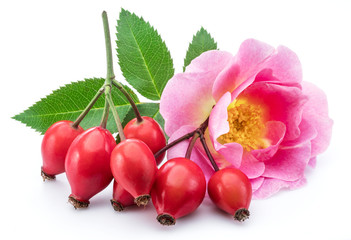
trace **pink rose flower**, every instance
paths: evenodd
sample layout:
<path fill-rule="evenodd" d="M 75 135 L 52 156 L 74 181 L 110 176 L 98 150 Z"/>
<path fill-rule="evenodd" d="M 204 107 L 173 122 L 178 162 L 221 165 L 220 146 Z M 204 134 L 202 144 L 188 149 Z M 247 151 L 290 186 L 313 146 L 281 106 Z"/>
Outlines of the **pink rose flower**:
<path fill-rule="evenodd" d="M 269 45 L 251 38 L 242 43 L 236 57 L 225 51 L 208 51 L 193 60 L 184 73 L 176 74 L 168 83 L 161 98 L 160 111 L 165 120 L 165 130 L 171 142 L 181 136 L 195 129 L 209 117 L 209 124 L 205 134 L 208 145 L 216 162 L 221 169 L 231 165 L 243 171 L 249 178 L 252 184 L 254 198 L 266 198 L 284 188 L 294 189 L 303 185 L 306 181 L 304 174 L 307 165 L 314 167 L 316 162 L 316 156 L 326 150 L 330 140 L 333 121 L 328 116 L 328 108 L 325 94 L 313 84 L 302 81 L 301 65 L 296 54 L 284 46 L 280 46 L 276 49 Z M 196 144 L 191 157 L 203 170 L 208 179 L 214 172 L 206 155 L 200 143 Z M 184 141 L 169 150 L 168 159 L 185 155 L 189 141 Z"/>

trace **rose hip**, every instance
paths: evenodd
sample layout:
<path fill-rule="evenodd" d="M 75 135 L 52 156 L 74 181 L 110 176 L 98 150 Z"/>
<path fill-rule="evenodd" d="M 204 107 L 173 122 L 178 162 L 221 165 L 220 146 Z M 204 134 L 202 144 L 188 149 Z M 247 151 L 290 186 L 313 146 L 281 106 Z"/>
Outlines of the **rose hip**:
<path fill-rule="evenodd" d="M 134 205 L 134 197 L 128 192 L 119 184 L 114 180 L 113 189 L 113 199 L 111 199 L 111 203 L 115 211 L 119 211 L 119 212 L 124 210 L 124 208 L 129 206 Z"/>
<path fill-rule="evenodd" d="M 158 214 L 157 220 L 163 225 L 174 225 L 177 219 L 189 214 L 197 209 L 197 208 L 202 202 L 204 198 L 206 190 L 206 182 L 205 177 L 201 169 L 193 162 L 185 158 L 176 158 L 167 161 L 159 170 L 156 175 L 156 179 L 151 192 L 152 200 Z"/>
<path fill-rule="evenodd" d="M 89 203 L 89 199 L 107 187 L 113 178 L 110 168 L 110 156 L 113 149 L 116 145 L 115 140 L 111 133 L 106 129 L 99 127 L 94 127 L 87 130 L 76 138 L 72 143 L 67 153 L 65 166 L 66 168 L 66 174 L 71 187 L 72 193 L 69 197 L 69 200 L 75 208 L 87 207 Z"/>
<path fill-rule="evenodd" d="M 158 123 L 152 118 L 146 116 L 142 116 L 143 121 L 139 123 L 136 118 L 132 119 L 124 128 L 124 133 L 127 138 L 135 138 L 140 140 L 144 142 L 150 149 L 154 154 L 164 147 L 166 144 L 166 139 L 162 129 Z M 158 166 L 161 163 L 166 153 L 164 153 L 157 157 L 156 162 Z"/>
<path fill-rule="evenodd" d="M 150 198 L 150 192 L 154 181 L 157 168 L 155 159 L 153 154 L 149 147 L 143 142 L 137 139 L 126 139 L 118 144 L 114 149 L 111 155 L 111 170 L 116 181 L 135 198 L 134 201 L 138 206 L 147 204 Z"/>
<path fill-rule="evenodd" d="M 71 144 L 76 137 L 84 131 L 83 127 L 78 126 L 77 128 L 72 127 L 73 122 L 65 120 L 54 123 L 51 127 L 49 127 L 44 136 L 42 141 L 41 150 L 43 162 L 43 165 L 41 169 L 41 174 L 44 181 L 54 179 L 56 175 L 65 172 L 65 158 L 68 150 Z"/>
<path fill-rule="evenodd" d="M 237 169 L 231 168 L 227 168 L 218 171 L 213 174 L 208 183 L 208 193 L 211 199 L 219 208 L 228 213 L 234 216 L 234 220 L 242 221 L 246 220 L 250 214 L 248 210 L 250 203 L 252 195 L 252 187 L 250 182 L 246 175 Z"/>

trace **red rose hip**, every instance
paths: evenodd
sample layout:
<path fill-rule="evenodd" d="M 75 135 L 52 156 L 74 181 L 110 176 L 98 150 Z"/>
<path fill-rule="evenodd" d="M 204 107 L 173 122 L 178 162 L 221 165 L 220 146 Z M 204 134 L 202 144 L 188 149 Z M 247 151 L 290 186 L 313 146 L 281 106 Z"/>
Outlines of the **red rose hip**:
<path fill-rule="evenodd" d="M 138 206 L 147 204 L 150 198 L 150 192 L 155 179 L 155 175 L 157 170 L 156 162 L 153 153 L 145 143 L 137 139 L 126 139 L 118 144 L 114 149 L 111 155 L 111 163 L 110 161 L 111 170 L 116 181 L 135 198 L 134 201 Z"/>
<path fill-rule="evenodd" d="M 124 133 L 126 138 L 135 138 L 140 140 L 144 142 L 150 149 L 154 154 L 156 153 L 166 145 L 166 139 L 162 129 L 158 123 L 154 119 L 147 116 L 142 116 L 143 121 L 139 123 L 136 118 L 132 119 L 124 128 Z M 164 153 L 157 157 L 156 162 L 158 166 L 161 163 L 166 153 Z"/>
<path fill-rule="evenodd" d="M 197 209 L 202 202 L 204 198 L 206 190 L 206 182 L 205 177 L 201 169 L 195 163 L 188 159 L 184 158 L 176 158 L 167 161 L 159 170 L 156 175 L 156 179 L 151 192 L 152 200 L 158 214 L 157 220 L 163 225 L 174 225 L 177 219 L 189 214 Z"/>
<path fill-rule="evenodd" d="M 114 180 L 113 189 L 113 199 L 111 199 L 111 204 L 113 207 L 115 211 L 123 211 L 125 207 L 131 206 L 134 205 L 134 197 L 128 192 L 119 184 Z"/>
<path fill-rule="evenodd" d="M 89 199 L 107 187 L 113 178 L 110 168 L 110 158 L 112 150 L 116 146 L 115 139 L 109 131 L 100 127 L 94 127 L 87 130 L 76 138 L 72 143 L 68 151 L 65 164 L 67 177 L 70 185 L 72 193 L 69 197 L 69 202 L 76 208 L 88 207 Z"/>
<path fill-rule="evenodd" d="M 248 210 L 251 201 L 252 195 L 252 187 L 250 182 L 246 175 L 237 169 L 231 168 L 227 168 L 218 171 L 213 174 L 208 183 L 208 193 L 211 199 L 215 204 L 218 207 L 229 214 L 233 215 L 235 220 L 242 221 L 246 220 L 250 214 Z"/>
<path fill-rule="evenodd" d="M 78 126 L 77 128 L 72 127 L 73 122 L 71 121 L 64 120 L 55 123 L 49 127 L 44 136 L 41 147 L 41 151 L 42 155 L 43 163 L 41 170 L 41 174 L 44 181 L 54 179 L 56 175 L 65 172 L 65 158 L 68 150 L 71 144 L 76 137 L 84 131 L 83 127 Z"/>

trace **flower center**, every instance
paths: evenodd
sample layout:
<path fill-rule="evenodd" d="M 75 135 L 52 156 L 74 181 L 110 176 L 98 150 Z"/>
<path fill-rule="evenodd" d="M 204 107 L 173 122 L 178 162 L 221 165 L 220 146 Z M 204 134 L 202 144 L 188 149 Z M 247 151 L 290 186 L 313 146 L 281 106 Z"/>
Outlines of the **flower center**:
<path fill-rule="evenodd" d="M 243 148 L 248 151 L 267 147 L 267 143 L 264 138 L 265 134 L 265 126 L 263 120 L 263 110 L 259 105 L 251 104 L 244 100 L 240 100 L 232 103 L 228 108 L 228 121 L 230 129 L 228 133 L 222 135 L 216 140 L 222 144 L 233 142 L 236 142 L 242 145 Z"/>

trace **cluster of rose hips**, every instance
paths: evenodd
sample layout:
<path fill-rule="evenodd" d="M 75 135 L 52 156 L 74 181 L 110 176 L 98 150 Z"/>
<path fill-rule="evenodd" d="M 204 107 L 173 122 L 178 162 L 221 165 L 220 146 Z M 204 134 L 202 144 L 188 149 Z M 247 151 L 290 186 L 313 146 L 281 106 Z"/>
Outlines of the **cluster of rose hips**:
<path fill-rule="evenodd" d="M 205 196 L 206 188 L 206 182 L 205 177 L 200 167 L 188 158 L 181 157 L 168 160 L 158 169 L 157 165 L 161 163 L 165 154 L 164 150 L 187 138 L 196 138 L 197 131 L 191 133 L 172 144 L 166 145 L 166 140 L 162 129 L 156 121 L 149 117 L 143 116 L 139 122 L 137 118 L 132 120 L 125 126 L 123 131 L 126 138 L 117 144 L 112 134 L 102 126 L 93 127 L 85 131 L 78 124 L 77 128 L 72 121 L 60 121 L 55 123 L 46 131 L 42 143 L 42 149 L 43 165 L 41 171 L 44 179 L 54 179 L 55 175 L 65 172 L 72 190 L 69 201 L 76 208 L 88 207 L 90 198 L 106 188 L 114 178 L 112 206 L 117 211 L 121 211 L 126 207 L 132 205 L 145 206 L 151 197 L 158 214 L 157 220 L 164 225 L 175 225 L 175 220 L 192 212 L 201 204 Z M 227 168 L 216 171 L 208 182 L 208 193 L 213 202 L 220 208 L 234 216 L 236 220 L 244 221 L 249 215 L 248 209 L 251 199 L 251 185 L 247 177 L 239 169 Z"/>
<path fill-rule="evenodd" d="M 55 123 L 46 131 L 42 143 L 42 149 L 43 165 L 40 171 L 43 179 L 54 179 L 55 175 L 65 172 L 71 188 L 69 201 L 76 209 L 88 207 L 90 199 L 105 188 L 114 180 L 112 206 L 117 211 L 121 211 L 126 207 L 132 205 L 145 206 L 151 198 L 158 215 L 157 220 L 164 225 L 174 225 L 177 219 L 189 214 L 197 209 L 204 199 L 206 191 L 206 182 L 204 174 L 199 166 L 190 160 L 192 150 L 197 139 L 200 138 L 203 147 L 216 172 L 210 178 L 207 188 L 211 200 L 221 209 L 233 215 L 236 220 L 243 221 L 249 216 L 248 208 L 250 204 L 252 192 L 250 181 L 240 170 L 232 168 L 219 169 L 213 159 L 204 139 L 204 133 L 208 124 L 208 119 L 197 129 L 166 145 L 166 138 L 160 125 L 152 118 L 145 116 L 141 116 L 135 104 L 122 85 L 115 80 L 112 68 L 112 57 L 108 54 L 108 74 L 105 83 L 75 122 L 63 120 Z M 137 117 L 128 123 L 123 129 L 111 97 L 111 86 L 116 86 L 128 99 Z M 103 92 L 105 92 L 106 100 L 105 109 L 100 126 L 93 127 L 86 130 L 79 126 L 80 123 Z M 164 158 L 166 150 L 186 139 L 191 139 L 188 149 L 185 156 L 168 160 L 159 169 L 158 167 Z M 115 137 L 105 128 L 110 107 L 116 122 L 121 141 L 117 145 Z M 105 31 L 108 46 L 110 40 L 109 32 Z M 103 13 L 104 23 L 108 25 L 105 12 Z"/>

